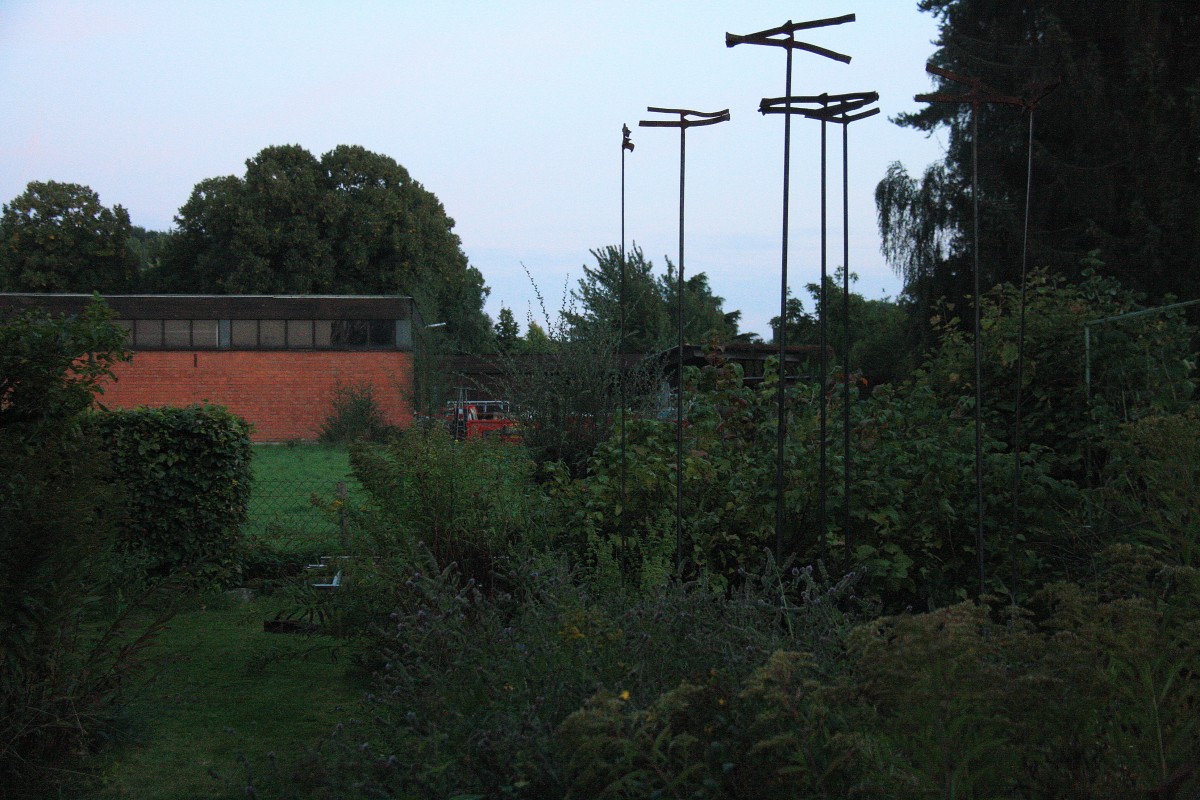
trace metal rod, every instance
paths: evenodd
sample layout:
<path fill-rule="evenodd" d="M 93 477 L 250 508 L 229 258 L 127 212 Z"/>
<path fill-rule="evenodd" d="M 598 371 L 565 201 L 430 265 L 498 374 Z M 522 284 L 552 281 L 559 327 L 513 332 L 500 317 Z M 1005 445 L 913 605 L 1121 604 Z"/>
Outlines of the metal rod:
<path fill-rule="evenodd" d="M 842 126 L 843 160 L 843 344 L 844 351 L 843 360 L 843 501 L 844 505 L 843 526 L 843 539 L 847 569 L 852 560 L 851 505 L 851 482 L 850 375 L 850 354 L 851 346 L 850 323 L 849 237 L 848 168 L 848 135 L 849 123 Z"/>
<path fill-rule="evenodd" d="M 787 430 L 786 403 L 786 360 L 789 230 L 791 114 L 785 118 L 783 176 L 780 320 L 778 342 L 777 425 L 775 523 L 775 556 L 777 560 L 782 559 L 783 545 L 785 486 L 785 454 Z M 789 47 L 787 54 L 785 92 L 790 98 L 792 78 L 792 51 Z"/>
<path fill-rule="evenodd" d="M 972 105 L 972 170 L 974 293 L 974 338 L 975 406 L 974 410 L 975 448 L 976 524 L 976 537 L 979 589 L 981 597 L 985 592 L 986 574 L 984 544 L 984 507 L 982 453 L 982 417 L 981 412 L 982 390 L 980 257 L 978 178 L 978 119 L 979 103 L 975 101 Z"/>
<path fill-rule="evenodd" d="M 679 114 L 679 121 L 644 120 L 638 122 L 641 127 L 675 127 L 680 128 L 679 245 L 677 290 L 678 336 L 677 350 L 676 445 L 676 574 L 683 575 L 683 411 L 684 389 L 683 378 L 684 284 L 685 201 L 686 143 L 685 133 L 688 127 L 716 124 L 730 119 L 728 109 L 717 112 L 699 112 L 686 109 L 672 109 L 657 107 L 648 107 L 648 111 Z M 688 119 L 689 115 L 700 119 Z"/>
<path fill-rule="evenodd" d="M 820 155 L 820 224 L 821 228 L 820 249 L 819 317 L 819 462 L 819 481 L 818 534 L 822 541 L 828 536 L 827 519 L 827 382 L 828 378 L 827 297 L 826 289 L 827 269 L 827 122 L 821 118 Z"/>
<path fill-rule="evenodd" d="M 680 126 L 680 168 L 678 270 L 677 279 L 677 329 L 678 333 L 677 358 L 676 434 L 677 438 L 676 459 L 676 530 L 677 537 L 676 558 L 676 573 L 682 577 L 683 555 L 683 405 L 684 389 L 683 366 L 684 328 L 684 262 L 685 222 L 684 209 L 685 192 L 684 188 L 685 168 L 685 139 L 686 127 Z"/>
<path fill-rule="evenodd" d="M 1033 138 L 1033 111 L 1031 107 L 1029 114 L 1027 156 L 1027 174 L 1020 283 L 1016 384 L 1014 407 L 1013 453 L 1014 457 L 1012 500 L 1012 528 L 1009 551 L 1010 571 L 1010 600 L 1015 608 L 1017 601 L 1018 563 L 1018 538 L 1021 532 L 1019 516 L 1022 466 L 1021 459 L 1022 407 L 1024 360 L 1024 345 L 1026 330 L 1027 268 L 1031 202 Z"/>
<path fill-rule="evenodd" d="M 620 408 L 620 456 L 621 460 L 620 481 L 620 503 L 621 559 L 626 557 L 628 525 L 627 492 L 627 450 L 626 417 L 627 413 L 625 365 L 623 356 L 626 345 L 626 258 L 625 201 L 626 197 L 625 164 L 626 153 L 633 151 L 634 145 L 629 137 L 631 132 L 627 125 L 623 124 L 622 129 L 621 162 L 621 212 L 620 285 L 619 289 L 620 323 L 617 353 L 618 361 L 618 384 Z"/>

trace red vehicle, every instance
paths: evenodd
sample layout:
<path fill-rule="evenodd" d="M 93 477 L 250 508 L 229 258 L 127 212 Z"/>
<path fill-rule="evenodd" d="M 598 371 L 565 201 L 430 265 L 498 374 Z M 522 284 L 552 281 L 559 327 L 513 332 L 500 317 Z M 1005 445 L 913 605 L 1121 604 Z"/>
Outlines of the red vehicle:
<path fill-rule="evenodd" d="M 508 402 L 500 400 L 447 401 L 445 415 L 449 426 L 456 439 L 467 439 L 486 438 L 497 436 L 504 441 L 519 441 L 520 435 L 517 429 L 517 420 L 510 415 Z"/>

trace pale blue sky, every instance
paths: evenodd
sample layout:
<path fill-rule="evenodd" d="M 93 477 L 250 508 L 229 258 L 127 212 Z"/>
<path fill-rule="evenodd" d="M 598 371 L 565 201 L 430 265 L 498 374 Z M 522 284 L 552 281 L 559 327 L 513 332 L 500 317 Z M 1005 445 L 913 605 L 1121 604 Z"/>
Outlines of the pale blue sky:
<path fill-rule="evenodd" d="M 891 124 L 887 117 L 917 108 L 912 96 L 931 87 L 922 67 L 932 52 L 937 21 L 916 11 L 916 0 L 683 1 L 337 2 L 0 1 L 0 202 L 9 202 L 33 179 L 89 184 L 106 205 L 123 204 L 137 225 L 164 231 L 199 180 L 244 172 L 244 161 L 268 145 L 299 143 L 318 156 L 339 144 L 357 144 L 395 158 L 445 204 L 468 255 L 492 289 L 486 310 L 494 317 L 503 303 L 522 320 L 537 309 L 523 263 L 555 312 L 565 286 L 574 286 L 591 249 L 620 242 L 620 125 L 629 124 L 638 149 L 627 157 L 626 230 L 661 270 L 677 254 L 679 135 L 675 129 L 638 129 L 649 105 L 731 111 L 731 122 L 688 131 L 685 272 L 706 271 L 715 292 L 744 314 L 743 328 L 765 334 L 779 303 L 783 117 L 758 114 L 759 98 L 783 95 L 785 54 L 779 47 L 724 47 L 725 32 L 748 33 L 795 21 L 857 13 L 858 22 L 806 32 L 801 39 L 853 56 L 849 66 L 798 51 L 793 74 L 794 94 L 878 90 L 882 114 L 850 126 L 851 270 L 860 274 L 859 291 L 869 297 L 898 294 L 900 283 L 880 257 L 872 193 L 890 161 L 901 160 L 914 172 L 941 155 L 943 142 Z M 817 277 L 819 260 L 818 188 L 819 124 L 796 118 L 793 124 L 790 281 L 795 293 Z M 841 263 L 841 132 L 829 128 L 829 269 Z"/>

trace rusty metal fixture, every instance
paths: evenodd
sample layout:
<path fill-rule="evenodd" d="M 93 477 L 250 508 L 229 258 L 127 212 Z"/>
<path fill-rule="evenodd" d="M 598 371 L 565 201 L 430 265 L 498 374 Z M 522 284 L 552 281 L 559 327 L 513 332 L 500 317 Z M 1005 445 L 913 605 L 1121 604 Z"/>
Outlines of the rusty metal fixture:
<path fill-rule="evenodd" d="M 677 289 L 677 319 L 678 335 L 677 358 L 676 429 L 676 573 L 682 576 L 683 558 L 683 531 L 682 527 L 683 507 L 683 393 L 684 269 L 686 128 L 712 125 L 731 120 L 728 109 L 715 112 L 702 112 L 686 109 L 654 107 L 648 107 L 647 112 L 679 115 L 677 120 L 639 120 L 639 127 L 657 127 L 678 128 L 680 132 L 679 232 Z"/>
<path fill-rule="evenodd" d="M 779 378 L 777 392 L 777 456 L 776 460 L 775 553 L 777 559 L 782 557 L 784 517 L 784 454 L 786 438 L 785 390 L 786 386 L 785 365 L 788 280 L 791 115 L 785 116 L 784 142 L 780 311 L 778 336 L 779 356 Z M 726 33 L 726 46 L 731 48 L 740 44 L 781 47 L 786 51 L 785 96 L 790 97 L 792 93 L 792 55 L 794 50 L 800 50 L 848 64 L 852 57 L 828 49 L 796 40 L 795 33 L 800 30 L 808 30 L 853 22 L 857 19 L 853 13 L 841 16 L 801 22 L 787 21 L 784 25 L 745 35 Z M 825 204 L 822 197 L 822 261 L 825 257 Z M 824 529 L 824 509 L 820 526 Z"/>
<path fill-rule="evenodd" d="M 806 117 L 842 125 L 843 175 L 843 452 L 843 540 L 845 564 L 848 568 L 852 558 L 853 544 L 851 529 L 851 478 L 850 381 L 849 246 L 848 129 L 850 123 L 879 114 L 879 107 L 866 108 L 879 99 L 876 92 L 863 92 L 829 96 L 764 99 L 759 109 L 763 113 L 797 113 Z M 825 471 L 825 409 L 822 403 L 821 440 L 821 508 L 825 507 L 826 478 Z M 792 102 L 821 104 L 819 108 L 792 107 Z M 824 275 L 823 271 L 821 300 L 824 306 Z M 827 348 L 822 348 L 823 358 Z"/>
<path fill-rule="evenodd" d="M 1020 108 L 1025 108 L 1025 100 L 1016 96 L 1004 94 L 977 79 L 964 76 L 928 63 L 925 71 L 966 87 L 967 91 L 959 93 L 940 92 L 915 95 L 914 101 L 932 103 L 936 102 L 971 105 L 972 173 L 973 230 L 972 237 L 973 265 L 974 319 L 973 342 L 975 382 L 974 413 L 975 443 L 976 534 L 977 565 L 980 595 L 984 594 L 986 579 L 986 559 L 983 531 L 984 508 L 982 454 L 982 374 L 980 300 L 978 172 L 978 112 L 981 105 L 1005 105 Z"/>
<path fill-rule="evenodd" d="M 878 93 L 867 92 L 762 98 L 758 110 L 763 114 L 785 114 L 787 119 L 796 115 L 821 122 L 821 249 L 819 295 L 820 400 L 819 409 L 818 529 L 824 537 L 828 524 L 828 461 L 827 448 L 828 406 L 825 388 L 828 378 L 828 349 L 826 280 L 827 276 L 827 237 L 826 122 L 843 124 L 844 166 L 845 174 L 845 132 L 850 122 L 878 114 L 878 108 L 866 109 L 870 105 L 878 100 Z M 846 482 L 846 515 L 844 536 L 849 536 L 849 502 L 848 477 L 843 476 Z M 849 464 L 849 447 L 847 442 L 844 463 Z M 848 564 L 850 551 L 848 541 L 846 547 L 846 559 Z M 848 336 L 848 314 L 845 323 Z M 847 399 L 849 394 L 847 385 L 845 390 Z M 848 283 L 848 266 L 845 279 Z"/>

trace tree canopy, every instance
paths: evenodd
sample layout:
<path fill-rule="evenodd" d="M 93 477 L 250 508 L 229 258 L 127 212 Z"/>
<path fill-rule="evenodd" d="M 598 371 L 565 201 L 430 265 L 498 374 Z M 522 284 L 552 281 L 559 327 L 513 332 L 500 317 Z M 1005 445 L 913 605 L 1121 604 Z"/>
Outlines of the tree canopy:
<path fill-rule="evenodd" d="M 635 244 L 625 255 L 625 337 L 620 349 L 624 352 L 650 352 L 674 346 L 677 340 L 677 281 L 675 267 L 667 258 L 667 274 L 656 276 L 652 262 L 646 259 L 642 250 Z M 618 336 L 621 324 L 621 250 L 613 245 L 591 251 L 597 266 L 583 265 L 584 274 L 571 294 L 572 306 L 563 314 L 572 337 L 600 329 Z M 726 342 L 737 338 L 740 312 L 724 312 L 724 298 L 713 293 L 705 273 L 700 272 L 684 279 L 684 338 L 689 343 L 699 343 L 713 338 Z"/>
<path fill-rule="evenodd" d="M 1093 253 L 1127 286 L 1155 297 L 1170 293 L 1200 297 L 1200 273 L 1193 268 L 1200 254 L 1200 92 L 1200 7 L 1190 0 L 1098 0 L 1084 8 L 1072 0 L 1025 0 L 1017 4 L 983 0 L 920 0 L 920 9 L 938 16 L 941 31 L 932 64 L 980 80 L 1004 94 L 1034 96 L 1037 84 L 1061 81 L 1035 108 L 1030 266 L 1046 266 L 1068 275 L 1080 275 L 1084 258 Z M 949 130 L 947 157 L 916 179 L 895 164 L 876 190 L 884 253 L 906 280 L 908 290 L 927 303 L 943 295 L 956 300 L 971 292 L 971 107 L 934 102 L 916 113 L 901 115 L 896 122 L 928 133 L 943 127 Z M 1017 278 L 1021 263 L 1029 117 L 1017 108 L 983 105 L 978 120 L 981 280 L 985 286 Z M 966 88 L 940 78 L 936 91 L 959 93 Z"/>
<path fill-rule="evenodd" d="M 246 175 L 210 178 L 198 183 L 176 217 L 177 230 L 166 246 L 158 283 L 164 290 L 224 293 L 285 293 L 406 294 L 414 297 L 428 322 L 442 322 L 459 348 L 474 348 L 488 339 L 490 325 L 481 308 L 488 291 L 478 270 L 470 266 L 450 218 L 439 201 L 392 158 L 355 146 L 340 146 L 318 158 L 298 145 L 268 147 L 246 162 Z"/>
<path fill-rule="evenodd" d="M 0 289 L 7 291 L 34 292 L 65 292 L 122 291 L 131 288 L 136 277 L 135 262 L 126 249 L 132 226 L 127 211 L 119 205 L 108 208 L 101 204 L 97 193 L 87 186 L 53 181 L 29 183 L 23 193 L 4 206 L 0 218 Z"/>

